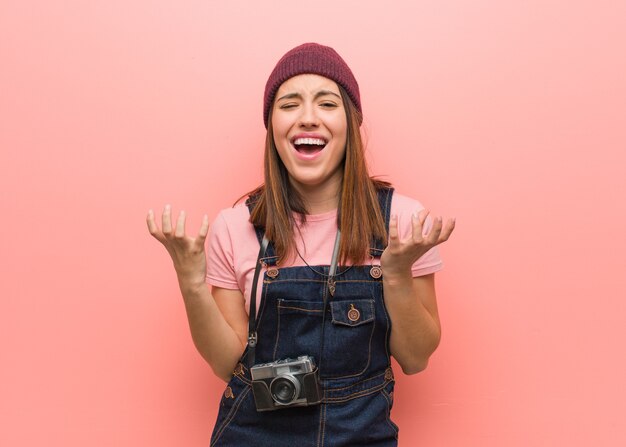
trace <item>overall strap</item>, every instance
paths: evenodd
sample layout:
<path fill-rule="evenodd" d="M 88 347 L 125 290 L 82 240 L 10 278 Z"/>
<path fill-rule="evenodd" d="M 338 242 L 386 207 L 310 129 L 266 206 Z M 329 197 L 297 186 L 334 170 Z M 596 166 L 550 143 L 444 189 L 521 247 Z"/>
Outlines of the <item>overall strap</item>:
<path fill-rule="evenodd" d="M 274 266 L 276 263 L 278 257 L 276 256 L 273 244 L 269 242 L 263 258 L 264 263 L 269 266 Z M 251 214 L 256 204 L 259 196 L 249 196 L 245 203 Z M 257 238 L 260 244 L 262 244 L 265 233 L 265 228 L 255 225 L 254 227 Z"/>
<path fill-rule="evenodd" d="M 386 232 L 388 233 L 391 209 L 391 202 L 394 189 L 390 187 L 388 188 L 380 188 L 377 192 L 379 205 L 384 222 Z M 370 252 L 370 256 L 377 258 L 381 256 L 385 247 L 385 242 L 378 238 L 372 240 Z"/>

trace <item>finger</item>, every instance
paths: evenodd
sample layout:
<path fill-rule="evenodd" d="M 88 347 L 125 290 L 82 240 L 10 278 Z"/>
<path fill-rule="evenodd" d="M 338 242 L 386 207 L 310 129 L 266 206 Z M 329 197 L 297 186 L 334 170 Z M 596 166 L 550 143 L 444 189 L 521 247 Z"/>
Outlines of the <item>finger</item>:
<path fill-rule="evenodd" d="M 180 238 L 184 237 L 185 235 L 185 227 L 186 215 L 185 211 L 181 210 L 178 217 L 176 225 L 175 233 L 175 237 Z"/>
<path fill-rule="evenodd" d="M 198 235 L 198 240 L 203 244 L 207 236 L 209 227 L 209 220 L 207 215 L 205 214 L 203 217 L 200 229 Z"/>
<path fill-rule="evenodd" d="M 455 218 L 450 218 L 452 219 L 448 219 L 438 239 L 438 243 L 441 243 L 447 241 L 450 236 L 455 228 L 456 220 Z"/>
<path fill-rule="evenodd" d="M 442 230 L 442 219 L 439 215 L 433 219 L 432 225 L 430 230 L 426 236 L 425 240 L 427 244 L 433 245 L 437 244 Z"/>
<path fill-rule="evenodd" d="M 164 210 L 162 216 L 162 232 L 166 235 L 170 235 L 172 231 L 171 214 L 171 207 L 169 204 L 165 205 Z"/>
<path fill-rule="evenodd" d="M 390 216 L 389 229 L 389 245 L 397 245 L 399 242 L 398 219 L 397 215 L 394 214 Z"/>
<path fill-rule="evenodd" d="M 162 242 L 163 240 L 163 236 L 156 223 L 154 217 L 154 213 L 152 209 L 150 209 L 147 216 L 146 220 L 149 232 L 154 237 L 158 240 Z"/>
<path fill-rule="evenodd" d="M 426 209 L 422 209 L 418 214 L 418 216 L 420 223 L 422 226 L 422 228 L 424 228 L 428 217 L 430 215 L 430 211 Z"/>
<path fill-rule="evenodd" d="M 154 220 L 154 213 L 152 209 L 151 208 L 148 212 L 146 219 L 148 229 L 150 233 L 154 235 L 158 230 L 158 226 L 157 226 L 155 221 Z"/>
<path fill-rule="evenodd" d="M 420 244 L 423 240 L 423 225 L 424 221 L 421 216 L 422 212 L 420 212 L 418 216 L 417 214 L 412 214 L 412 239 L 415 244 Z"/>
<path fill-rule="evenodd" d="M 146 220 L 150 234 L 160 242 L 163 243 L 165 242 L 165 238 L 163 234 L 156 223 L 154 216 L 154 213 L 152 209 L 150 209 Z"/>

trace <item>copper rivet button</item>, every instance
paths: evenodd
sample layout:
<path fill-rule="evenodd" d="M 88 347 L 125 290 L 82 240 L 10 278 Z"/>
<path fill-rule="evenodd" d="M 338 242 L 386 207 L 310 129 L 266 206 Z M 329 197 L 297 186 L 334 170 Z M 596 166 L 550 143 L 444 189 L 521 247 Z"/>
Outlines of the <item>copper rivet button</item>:
<path fill-rule="evenodd" d="M 242 375 L 243 373 L 243 365 L 240 363 L 238 363 L 234 371 L 234 374 L 237 375 Z"/>
<path fill-rule="evenodd" d="M 380 266 L 375 266 L 377 265 L 373 266 L 372 266 L 370 270 L 370 274 L 373 278 L 377 279 L 381 277 L 382 275 L 382 270 Z"/>
<path fill-rule="evenodd" d="M 279 272 L 278 268 L 274 267 L 270 267 L 267 271 L 267 276 L 271 278 L 275 278 L 278 276 Z"/>
<path fill-rule="evenodd" d="M 393 391 L 389 393 L 389 396 L 392 401 L 393 399 L 393 393 L 394 395 Z"/>
<path fill-rule="evenodd" d="M 393 371 L 389 368 L 388 368 L 385 373 L 384 379 L 388 381 L 393 380 L 394 376 L 393 375 Z"/>
<path fill-rule="evenodd" d="M 225 391 L 224 394 L 226 398 L 234 398 L 233 391 L 232 393 L 232 388 L 229 386 L 228 386 Z"/>
<path fill-rule="evenodd" d="M 350 304 L 351 308 L 348 312 L 347 314 L 348 318 L 351 322 L 355 322 L 359 320 L 360 318 L 360 314 L 359 310 L 355 308 L 353 304 Z"/>

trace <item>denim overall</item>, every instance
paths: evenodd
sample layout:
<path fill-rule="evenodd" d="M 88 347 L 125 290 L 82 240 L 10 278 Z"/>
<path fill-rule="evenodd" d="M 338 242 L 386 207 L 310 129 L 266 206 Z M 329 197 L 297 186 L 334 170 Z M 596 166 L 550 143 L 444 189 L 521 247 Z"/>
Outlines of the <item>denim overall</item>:
<path fill-rule="evenodd" d="M 246 349 L 223 395 L 210 446 L 309 447 L 371 446 L 384 447 L 397 446 L 398 427 L 389 419 L 393 398 L 394 379 L 390 361 L 389 344 L 391 325 L 384 303 L 381 270 L 373 265 L 341 267 L 337 270 L 334 294 L 330 295 L 327 278 L 329 266 L 309 266 L 284 268 L 278 267 L 271 243 L 262 261 L 269 267 L 264 273 L 262 295 L 257 321 L 256 364 L 311 354 L 319 362 L 324 297 L 327 301 L 323 349 L 321 354 L 320 377 L 323 399 L 319 405 L 286 408 L 272 411 L 257 412 L 253 396 Z M 382 189 L 378 194 L 382 213 L 388 229 L 392 189 Z M 381 257 L 382 242 L 375 241 L 370 251 L 371 257 Z M 263 236 L 263 229 L 256 229 L 260 241 Z"/>

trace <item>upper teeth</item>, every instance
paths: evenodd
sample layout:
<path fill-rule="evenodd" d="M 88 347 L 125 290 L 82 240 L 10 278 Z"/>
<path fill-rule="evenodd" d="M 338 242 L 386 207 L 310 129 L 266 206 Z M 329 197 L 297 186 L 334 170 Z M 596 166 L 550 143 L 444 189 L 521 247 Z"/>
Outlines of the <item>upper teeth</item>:
<path fill-rule="evenodd" d="M 326 144 L 326 143 L 323 139 L 315 138 L 297 138 L 294 142 L 295 145 L 320 145 L 322 146 Z"/>

